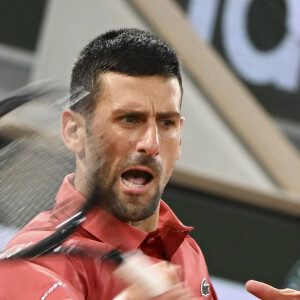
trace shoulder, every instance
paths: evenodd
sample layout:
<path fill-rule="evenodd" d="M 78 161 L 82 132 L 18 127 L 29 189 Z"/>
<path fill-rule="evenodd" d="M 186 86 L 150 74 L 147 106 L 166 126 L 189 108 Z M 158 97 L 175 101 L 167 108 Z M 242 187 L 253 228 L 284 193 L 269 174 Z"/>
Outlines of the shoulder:
<path fill-rule="evenodd" d="M 42 212 L 32 220 L 17 233 L 9 242 L 6 246 L 4 250 L 6 250 L 14 246 L 31 243 L 35 243 L 45 238 L 54 232 L 55 230 L 56 225 L 48 221 L 50 213 L 48 212 Z"/>
<path fill-rule="evenodd" d="M 197 242 L 191 237 L 188 235 L 185 239 L 185 241 L 186 247 L 190 249 L 190 251 L 192 251 L 196 254 L 200 256 L 203 256 L 202 250 L 201 249 Z"/>

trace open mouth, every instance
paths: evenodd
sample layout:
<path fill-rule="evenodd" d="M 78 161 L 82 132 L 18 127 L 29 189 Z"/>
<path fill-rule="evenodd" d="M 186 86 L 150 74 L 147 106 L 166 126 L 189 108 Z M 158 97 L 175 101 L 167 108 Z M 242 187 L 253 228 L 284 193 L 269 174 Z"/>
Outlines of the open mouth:
<path fill-rule="evenodd" d="M 123 173 L 121 176 L 122 181 L 126 187 L 131 188 L 140 188 L 144 186 L 153 180 L 153 175 L 150 173 L 144 170 L 135 169 L 131 169 Z"/>

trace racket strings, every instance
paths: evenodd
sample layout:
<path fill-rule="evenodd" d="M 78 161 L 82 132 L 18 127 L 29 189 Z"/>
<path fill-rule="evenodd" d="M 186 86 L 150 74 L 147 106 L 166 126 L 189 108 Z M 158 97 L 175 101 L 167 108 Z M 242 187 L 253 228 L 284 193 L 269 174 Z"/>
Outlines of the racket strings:
<path fill-rule="evenodd" d="M 4 233 L 17 228 L 21 228 L 40 212 L 51 209 L 54 203 L 55 196 L 65 175 L 75 171 L 75 157 L 65 147 L 60 137 L 59 109 L 65 105 L 64 101 L 70 99 L 69 95 L 54 101 L 54 97 L 48 95 L 42 102 L 40 98 L 23 105 L 24 100 L 20 100 L 21 107 L 0 119 L 0 135 L 5 136 L 3 145 L 0 149 L 1 167 L 0 180 L 4 187 L 0 192 L 0 225 L 5 227 Z M 99 187 L 93 183 L 93 188 L 86 202 L 73 217 L 58 228 L 56 232 L 47 238 L 25 249 L 18 248 L 18 253 L 12 258 L 33 257 L 47 253 L 52 250 L 69 237 L 84 220 L 87 212 L 97 205 L 100 195 Z M 82 97 L 86 97 L 87 93 L 85 91 L 77 93 L 75 101 L 79 102 Z M 94 174 L 102 167 L 96 165 L 89 173 Z M 98 151 L 106 151 L 104 147 Z M 29 101 L 26 94 L 26 101 Z M 104 163 L 102 159 L 100 164 Z"/>

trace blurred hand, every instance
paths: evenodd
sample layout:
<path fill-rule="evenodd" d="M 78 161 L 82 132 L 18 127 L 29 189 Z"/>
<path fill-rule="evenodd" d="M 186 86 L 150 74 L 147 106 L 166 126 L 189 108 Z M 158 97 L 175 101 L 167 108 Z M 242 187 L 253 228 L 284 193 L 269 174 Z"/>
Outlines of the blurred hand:
<path fill-rule="evenodd" d="M 264 300 L 300 300 L 300 291 L 298 291 L 290 289 L 284 289 L 280 290 L 273 287 L 264 283 L 252 280 L 251 280 L 246 283 L 246 288 L 248 292 L 249 292 L 258 298 Z"/>
<path fill-rule="evenodd" d="M 141 284 L 134 284 L 129 287 L 116 297 L 115 300 L 175 300 L 195 300 L 198 298 L 194 298 L 189 290 L 182 285 L 184 284 L 180 282 L 180 267 L 176 266 L 170 264 L 165 262 L 161 262 L 154 265 L 152 267 L 157 269 L 170 279 L 171 285 L 169 290 L 157 296 L 151 298 L 145 294 L 145 290 Z M 116 276 L 118 276 L 118 272 L 116 272 Z"/>
<path fill-rule="evenodd" d="M 179 285 L 175 285 L 168 291 L 155 297 L 150 298 L 143 294 L 141 289 L 135 286 L 132 286 L 126 290 L 126 297 L 123 299 L 130 300 L 181 300 L 195 300 L 197 299 L 193 297 L 191 293 L 187 288 L 183 288 L 182 285 L 178 284 Z"/>

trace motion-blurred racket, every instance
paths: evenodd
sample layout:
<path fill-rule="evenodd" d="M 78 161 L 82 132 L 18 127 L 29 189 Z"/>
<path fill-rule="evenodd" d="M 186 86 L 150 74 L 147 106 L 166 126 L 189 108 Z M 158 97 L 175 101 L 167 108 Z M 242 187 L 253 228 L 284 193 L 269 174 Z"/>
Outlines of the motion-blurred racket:
<path fill-rule="evenodd" d="M 64 149 L 63 145 L 60 141 L 59 116 L 62 105 L 71 97 L 63 92 L 61 86 L 51 81 L 44 81 L 32 84 L 17 91 L 0 101 L 0 135 L 1 181 L 3 185 L 1 189 L 0 236 L 4 236 L 5 242 L 9 239 L 5 235 L 12 234 L 27 223 L 37 213 L 52 206 L 53 201 L 44 196 L 48 193 L 54 198 L 53 194 L 57 192 L 58 186 L 53 184 L 53 179 L 59 182 L 58 175 L 63 172 L 68 173 L 73 170 L 74 166 L 71 162 L 72 160 Z M 1 259 L 31 258 L 50 252 L 68 238 L 85 219 L 85 215 L 95 204 L 95 193 L 98 187 L 95 187 L 87 201 L 73 216 L 64 221 L 57 227 L 55 232 L 43 240 L 33 245 L 20 245 L 12 251 L 8 250 L 0 255 Z M 76 102 L 87 96 L 87 92 L 79 91 L 71 98 Z"/>

